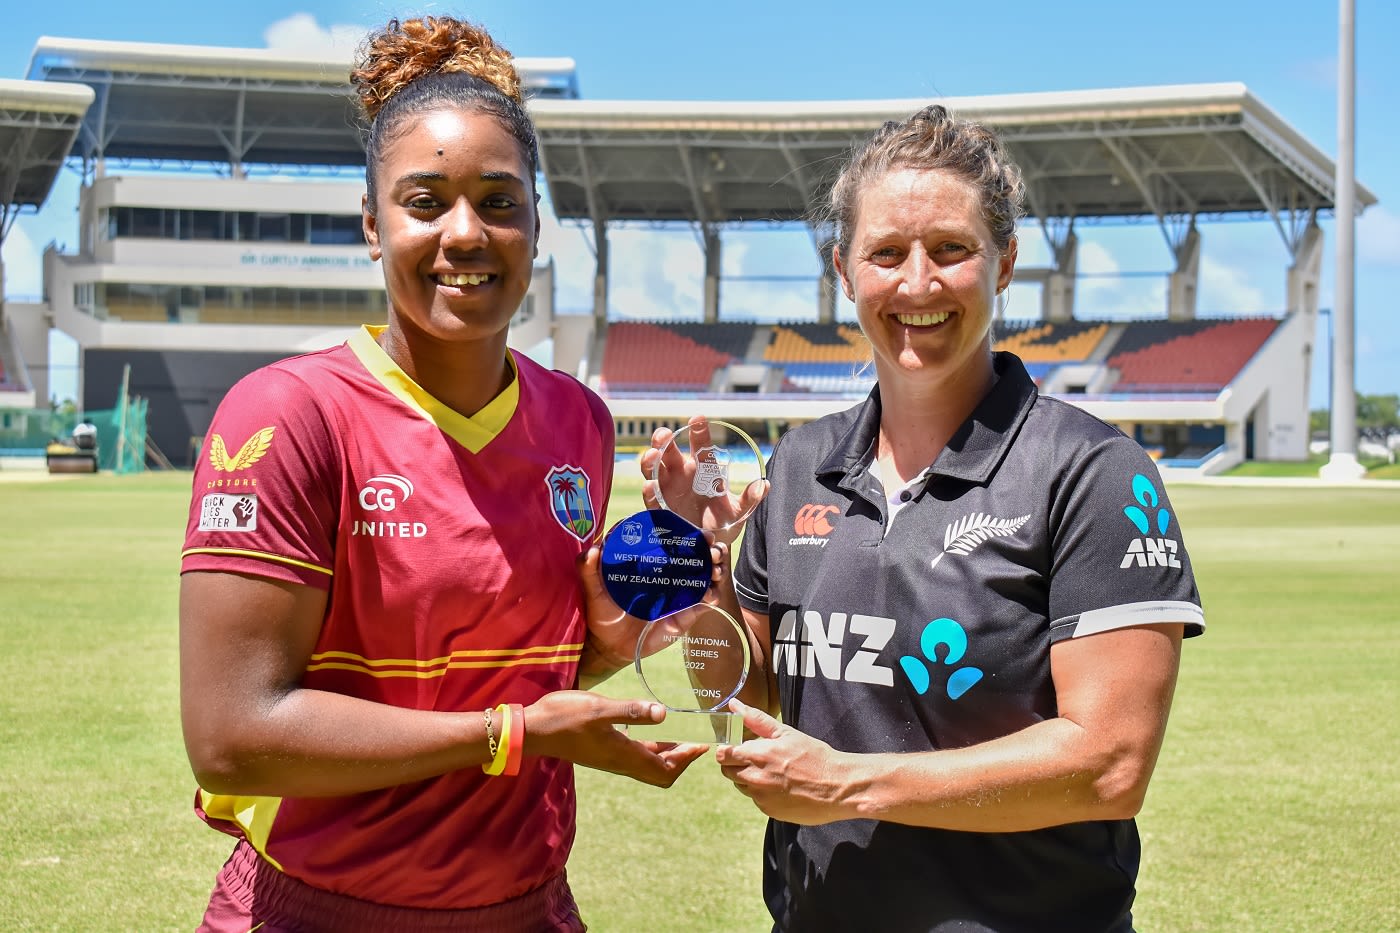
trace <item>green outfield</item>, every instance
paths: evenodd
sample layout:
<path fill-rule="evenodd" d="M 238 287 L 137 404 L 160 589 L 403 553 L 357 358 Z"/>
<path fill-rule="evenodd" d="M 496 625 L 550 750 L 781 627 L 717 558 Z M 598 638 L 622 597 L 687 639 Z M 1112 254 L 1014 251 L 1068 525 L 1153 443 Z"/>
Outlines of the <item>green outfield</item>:
<path fill-rule="evenodd" d="M 1209 634 L 1188 644 L 1166 745 L 1140 823 L 1145 849 L 1136 918 L 1143 931 L 1371 931 L 1400 927 L 1400 488 L 1300 489 L 1179 486 L 1169 488 L 1198 571 Z M 176 576 L 188 496 L 188 473 L 0 482 L 0 898 L 0 931 L 192 930 L 231 841 L 200 824 L 190 810 L 194 787 L 181 746 L 177 701 Z M 569 873 L 586 920 L 594 931 L 767 931 L 759 896 L 761 817 L 705 759 L 668 792 L 591 772 L 580 772 L 580 831 Z M 614 518 L 638 504 L 637 486 L 627 479 L 618 489 Z"/>

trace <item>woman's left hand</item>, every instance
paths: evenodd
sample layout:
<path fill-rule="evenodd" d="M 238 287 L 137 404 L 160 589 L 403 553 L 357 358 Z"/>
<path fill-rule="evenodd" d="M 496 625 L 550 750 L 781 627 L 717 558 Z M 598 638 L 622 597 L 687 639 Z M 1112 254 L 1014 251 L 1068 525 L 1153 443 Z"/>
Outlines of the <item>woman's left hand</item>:
<path fill-rule="evenodd" d="M 851 756 L 837 751 L 827 744 L 783 724 L 763 711 L 734 700 L 730 705 L 731 710 L 743 716 L 746 730 L 756 736 L 738 745 L 716 747 L 716 757 L 723 774 L 767 816 L 786 822 L 808 825 L 820 824 L 853 817 L 846 803 L 850 793 Z"/>

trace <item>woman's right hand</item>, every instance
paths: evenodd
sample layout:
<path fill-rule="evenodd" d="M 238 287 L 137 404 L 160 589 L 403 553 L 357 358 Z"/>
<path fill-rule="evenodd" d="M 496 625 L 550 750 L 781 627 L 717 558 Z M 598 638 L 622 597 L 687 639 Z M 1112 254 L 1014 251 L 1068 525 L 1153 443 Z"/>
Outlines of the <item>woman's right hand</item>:
<path fill-rule="evenodd" d="M 641 453 L 638 462 L 643 478 L 643 500 L 648 509 L 662 508 L 662 500 L 657 493 L 657 480 L 653 478 L 659 470 L 674 478 L 665 491 L 665 506 L 696 526 L 713 532 L 717 540 L 731 545 L 742 531 L 744 520 L 767 494 L 767 480 L 752 482 L 737 497 L 730 488 L 721 494 L 701 495 L 692 486 L 697 469 L 695 458 L 671 442 L 675 432 L 662 426 L 654 432 L 648 449 Z M 702 416 L 693 416 L 689 421 L 689 446 L 692 452 L 709 446 L 711 442 L 708 420 Z"/>
<path fill-rule="evenodd" d="M 525 728 L 524 753 L 559 758 L 587 767 L 619 774 L 656 786 L 669 787 L 690 764 L 706 752 L 710 746 L 702 744 L 642 742 L 630 738 L 615 725 L 648 725 L 662 722 L 665 710 L 661 703 L 638 699 L 616 699 L 586 691 L 570 690 L 547 694 L 524 710 Z"/>

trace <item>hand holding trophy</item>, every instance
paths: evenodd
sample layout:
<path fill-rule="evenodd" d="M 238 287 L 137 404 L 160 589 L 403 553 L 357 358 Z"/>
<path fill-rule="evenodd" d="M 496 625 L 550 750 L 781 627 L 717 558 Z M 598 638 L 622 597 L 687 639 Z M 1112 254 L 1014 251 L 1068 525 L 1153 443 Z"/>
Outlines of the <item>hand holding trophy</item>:
<path fill-rule="evenodd" d="M 654 446 L 642 455 L 641 467 L 647 479 L 643 488 L 644 501 L 649 509 L 666 509 L 679 515 L 695 526 L 713 534 L 717 540 L 731 545 L 767 491 L 764 463 L 761 453 L 751 437 L 730 423 L 695 416 L 684 426 L 669 435 L 658 450 Z M 733 443 L 729 446 L 716 443 L 715 433 L 732 436 Z"/>
<path fill-rule="evenodd" d="M 644 690 L 668 709 L 665 722 L 653 729 L 664 732 L 668 741 L 739 742 L 743 720 L 726 709 L 747 679 L 750 658 L 747 631 L 735 615 L 718 605 L 710 591 L 714 572 L 710 542 L 732 543 L 768 489 L 762 457 L 753 439 L 732 424 L 696 417 L 666 440 L 659 451 L 654 448 L 645 454 L 641 465 L 651 478 L 644 485 L 643 499 L 648 508 L 616 524 L 603 539 L 600 564 L 603 587 L 619 608 L 646 623 L 635 645 L 634 668 Z M 733 438 L 729 446 L 715 443 L 716 426 Z"/>

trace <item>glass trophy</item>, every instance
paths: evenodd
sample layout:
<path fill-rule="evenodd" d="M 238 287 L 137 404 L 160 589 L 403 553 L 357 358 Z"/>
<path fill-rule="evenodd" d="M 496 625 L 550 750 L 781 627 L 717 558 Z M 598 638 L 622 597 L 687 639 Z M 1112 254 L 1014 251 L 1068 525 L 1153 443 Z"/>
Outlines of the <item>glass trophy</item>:
<path fill-rule="evenodd" d="M 748 676 L 750 654 L 747 633 L 742 623 L 723 608 L 705 601 L 714 571 L 706 532 L 732 544 L 766 490 L 762 456 L 751 437 L 729 423 L 696 418 L 675 433 L 654 464 L 648 488 L 656 506 L 619 521 L 603 539 L 600 564 L 604 587 L 617 606 L 646 623 L 635 646 L 634 669 L 644 690 L 668 709 L 664 723 L 640 728 L 658 740 L 734 744 L 742 739 L 742 719 L 727 709 L 730 700 L 738 695 Z"/>

